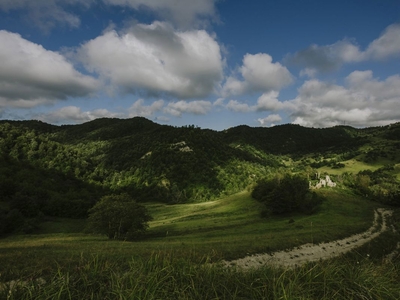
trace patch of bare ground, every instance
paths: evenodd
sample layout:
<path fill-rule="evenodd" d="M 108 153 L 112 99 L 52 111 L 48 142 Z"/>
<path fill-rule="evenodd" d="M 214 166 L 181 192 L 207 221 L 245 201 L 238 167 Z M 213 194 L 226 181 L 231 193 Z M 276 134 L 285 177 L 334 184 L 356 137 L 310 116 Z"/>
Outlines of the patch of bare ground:
<path fill-rule="evenodd" d="M 235 267 L 243 270 L 261 267 L 261 266 L 268 265 L 282 267 L 289 267 L 289 268 L 301 265 L 305 263 L 310 262 L 333 258 L 359 247 L 377 237 L 383 232 L 388 230 L 387 219 L 394 212 L 391 210 L 380 208 L 375 211 L 375 214 L 373 224 L 367 231 L 340 240 L 318 244 L 305 244 L 290 250 L 285 250 L 267 254 L 258 254 L 231 261 L 223 261 L 223 265 L 227 267 Z"/>

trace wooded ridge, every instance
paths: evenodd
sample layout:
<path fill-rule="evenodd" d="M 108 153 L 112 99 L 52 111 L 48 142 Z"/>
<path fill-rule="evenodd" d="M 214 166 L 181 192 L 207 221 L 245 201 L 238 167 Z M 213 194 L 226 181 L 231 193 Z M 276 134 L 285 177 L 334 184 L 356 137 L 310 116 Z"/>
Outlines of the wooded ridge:
<path fill-rule="evenodd" d="M 221 131 L 215 131 L 194 126 L 175 127 L 166 125 L 160 125 L 141 117 L 130 119 L 98 119 L 83 124 L 55 126 L 38 121 L 0 121 L 0 210 L 5 214 L 16 208 L 24 217 L 35 217 L 39 214 L 78 218 L 87 216 L 87 211 L 105 194 L 126 192 L 139 201 L 158 201 L 169 203 L 201 202 L 237 192 L 255 184 L 258 180 L 286 170 L 308 176 L 315 174 L 315 169 L 324 166 L 341 169 L 344 161 L 353 158 L 365 162 L 384 161 L 388 171 L 400 162 L 400 122 L 388 126 L 358 129 L 347 126 L 338 126 L 330 128 L 310 128 L 288 124 L 267 128 L 240 126 Z M 371 180 L 375 177 L 371 173 L 367 174 Z"/>

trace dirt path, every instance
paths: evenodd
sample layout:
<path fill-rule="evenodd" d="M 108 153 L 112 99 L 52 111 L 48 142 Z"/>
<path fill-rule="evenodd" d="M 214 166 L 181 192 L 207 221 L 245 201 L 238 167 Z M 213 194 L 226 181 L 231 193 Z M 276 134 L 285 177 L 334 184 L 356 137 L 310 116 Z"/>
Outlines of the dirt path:
<path fill-rule="evenodd" d="M 362 233 L 350 236 L 344 239 L 316 245 L 317 244 L 308 244 L 302 245 L 291 250 L 287 250 L 276 252 L 269 254 L 258 254 L 231 261 L 224 261 L 223 263 L 228 267 L 236 267 L 244 269 L 256 268 L 266 264 L 275 266 L 292 267 L 309 262 L 332 258 L 361 246 L 367 242 L 377 237 L 383 232 L 387 230 L 387 217 L 391 215 L 393 211 L 380 208 L 381 209 L 376 210 L 373 224 L 368 230 Z M 378 221 L 381 217 L 381 223 Z"/>

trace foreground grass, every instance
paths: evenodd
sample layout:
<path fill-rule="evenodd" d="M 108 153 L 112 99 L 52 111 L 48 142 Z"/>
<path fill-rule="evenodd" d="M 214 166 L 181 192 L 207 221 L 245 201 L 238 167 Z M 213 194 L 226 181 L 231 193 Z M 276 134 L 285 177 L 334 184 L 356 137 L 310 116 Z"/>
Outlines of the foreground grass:
<path fill-rule="evenodd" d="M 43 230 L 44 234 L 11 237 L 0 240 L 0 282 L 9 282 L 0 293 L 6 299 L 399 299 L 400 295 L 396 284 L 400 280 L 398 264 L 380 264 L 382 257 L 394 248 L 399 236 L 390 233 L 381 239 L 368 244 L 360 253 L 353 253 L 335 260 L 307 265 L 295 270 L 272 269 L 267 267 L 245 273 L 220 267 L 217 262 L 222 259 L 237 258 L 247 254 L 273 251 L 311 242 L 315 243 L 340 238 L 366 229 L 372 224 L 373 210 L 377 204 L 359 198 L 340 189 L 326 190 L 321 191 L 329 200 L 324 203 L 319 213 L 313 216 L 291 215 L 266 220 L 259 217 L 259 204 L 251 199 L 248 193 L 242 193 L 209 203 L 169 206 L 158 204 L 148 205 L 155 219 L 150 225 L 150 239 L 138 242 L 109 241 L 100 236 L 92 236 L 79 233 L 66 233 L 69 229 L 75 232 L 80 225 L 75 226 L 68 221 L 65 226 L 49 223 Z M 16 286 L 12 280 L 21 280 Z M 383 244 L 386 252 L 379 251 Z M 289 223 L 288 219 L 293 219 L 295 223 Z"/>
<path fill-rule="evenodd" d="M 194 264 L 184 259 L 178 259 L 172 255 L 164 255 L 153 254 L 149 260 L 131 260 L 126 268 L 121 269 L 120 265 L 113 263 L 108 260 L 97 256 L 87 259 L 82 258 L 74 269 L 66 270 L 60 270 L 47 279 L 31 280 L 12 287 L 0 294 L 10 299 L 197 299 L 201 300 L 206 299 L 399 299 L 400 295 L 398 284 L 400 277 L 400 265 L 391 263 L 378 265 L 364 258 L 358 261 L 345 257 L 335 260 L 306 265 L 293 270 L 276 269 L 265 267 L 247 272 L 225 269 L 219 266 L 207 264 L 203 265 Z"/>

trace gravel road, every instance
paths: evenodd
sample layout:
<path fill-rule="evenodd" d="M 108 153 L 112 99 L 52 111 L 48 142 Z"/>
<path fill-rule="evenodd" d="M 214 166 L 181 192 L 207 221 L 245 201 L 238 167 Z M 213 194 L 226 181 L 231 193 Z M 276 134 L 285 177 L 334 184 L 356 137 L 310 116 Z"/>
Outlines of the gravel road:
<path fill-rule="evenodd" d="M 391 210 L 381 208 L 376 210 L 374 220 L 372 225 L 367 231 L 340 240 L 318 244 L 305 244 L 293 249 L 280 251 L 268 254 L 258 254 L 231 261 L 223 261 L 223 264 L 228 267 L 236 267 L 242 269 L 247 269 L 256 268 L 268 264 L 268 265 L 286 267 L 294 267 L 309 262 L 332 258 L 347 252 L 361 246 L 367 242 L 375 238 L 388 229 L 387 224 L 387 218 L 392 214 Z M 380 223 L 377 221 L 381 218 L 382 222 Z"/>

